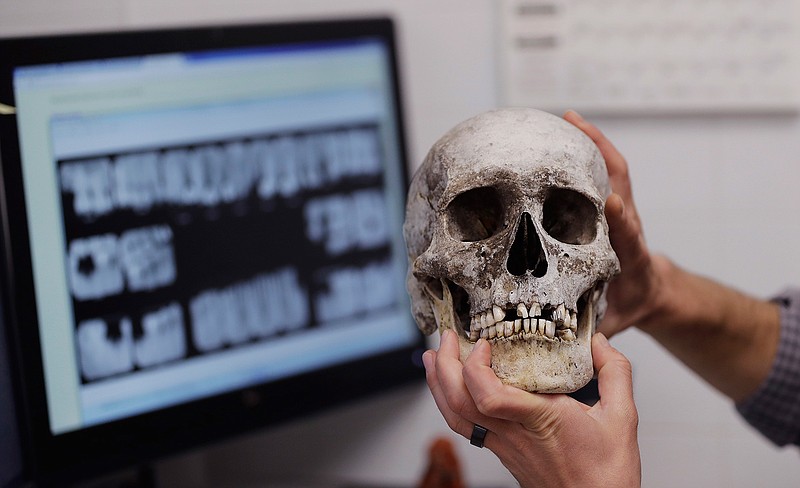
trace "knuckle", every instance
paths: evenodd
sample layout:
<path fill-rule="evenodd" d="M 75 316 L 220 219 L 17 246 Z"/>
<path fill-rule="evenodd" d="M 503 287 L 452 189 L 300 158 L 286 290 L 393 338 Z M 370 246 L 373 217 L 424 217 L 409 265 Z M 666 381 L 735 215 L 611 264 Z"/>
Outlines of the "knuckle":
<path fill-rule="evenodd" d="M 618 352 L 619 356 L 616 360 L 617 366 L 627 378 L 632 378 L 632 366 L 630 361 L 624 356 Z"/>
<path fill-rule="evenodd" d="M 490 393 L 482 395 L 475 398 L 475 404 L 477 409 L 481 414 L 492 417 L 497 416 L 498 409 L 502 403 L 497 394 L 493 393 Z"/>
<path fill-rule="evenodd" d="M 623 435 L 636 436 L 638 431 L 639 419 L 638 413 L 635 407 L 631 403 L 630 408 L 622 409 L 619 413 L 618 429 Z"/>
<path fill-rule="evenodd" d="M 631 370 L 631 363 L 626 356 L 619 351 L 614 348 L 615 354 L 615 360 L 619 367 L 629 371 Z"/>
<path fill-rule="evenodd" d="M 630 427 L 634 430 L 638 430 L 639 420 L 639 416 L 638 411 L 634 403 L 632 401 L 626 410 L 624 414 L 628 422 L 629 427 Z"/>
<path fill-rule="evenodd" d="M 529 421 L 525 426 L 528 431 L 529 431 L 541 441 L 551 441 L 559 438 L 559 433 L 561 429 L 561 423 L 559 417 L 555 412 L 549 410 L 540 412 L 536 415 L 532 415 Z"/>
<path fill-rule="evenodd" d="M 458 421 L 454 419 L 447 417 L 445 419 L 447 424 L 449 428 L 455 432 L 458 432 Z"/>
<path fill-rule="evenodd" d="M 446 396 L 446 400 L 452 411 L 459 416 L 468 416 L 472 413 L 471 400 L 465 392 L 458 391 L 460 392 L 449 392 Z"/>
<path fill-rule="evenodd" d="M 436 378 L 433 372 L 429 370 L 427 370 L 425 375 L 427 384 L 432 388 L 435 386 L 436 382 Z"/>
<path fill-rule="evenodd" d="M 618 175 L 622 178 L 627 180 L 630 176 L 630 172 L 629 167 L 625 158 L 620 155 L 618 159 Z"/>
<path fill-rule="evenodd" d="M 449 428 L 454 432 L 466 438 L 470 438 L 471 427 L 473 426 L 469 422 L 462 418 L 459 417 L 455 419 L 448 419 L 447 423 Z"/>

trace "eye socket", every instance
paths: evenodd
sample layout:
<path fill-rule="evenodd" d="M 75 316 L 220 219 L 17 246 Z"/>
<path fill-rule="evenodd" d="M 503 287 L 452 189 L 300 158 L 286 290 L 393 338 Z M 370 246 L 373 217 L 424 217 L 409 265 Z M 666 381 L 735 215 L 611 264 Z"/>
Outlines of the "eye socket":
<path fill-rule="evenodd" d="M 593 242 L 596 237 L 597 229 L 598 210 L 591 200 L 584 195 L 576 191 L 567 189 L 552 189 L 545 200 L 543 211 L 543 228 L 552 237 L 563 243 L 570 244 L 584 245 Z"/>
<path fill-rule="evenodd" d="M 455 197 L 449 204 L 446 210 L 447 216 L 447 230 L 453 238 L 465 242 L 476 242 L 493 236 L 501 229 L 503 220 L 503 207 L 499 192 L 494 187 L 479 187 L 464 192 Z"/>

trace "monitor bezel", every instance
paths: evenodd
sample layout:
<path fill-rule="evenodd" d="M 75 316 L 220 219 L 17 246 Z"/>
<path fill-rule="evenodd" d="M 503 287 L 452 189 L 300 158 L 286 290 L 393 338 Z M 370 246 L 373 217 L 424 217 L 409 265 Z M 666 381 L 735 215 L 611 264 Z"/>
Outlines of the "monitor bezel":
<path fill-rule="evenodd" d="M 173 453 L 317 412 L 425 378 L 419 359 L 426 343 L 421 332 L 414 344 L 382 354 L 301 375 L 59 435 L 50 433 L 39 332 L 16 117 L 0 114 L 0 160 L 2 164 L 0 191 L 0 215 L 2 222 L 3 319 L 7 329 L 23 451 L 25 477 L 41 483 L 84 479 L 136 464 L 148 463 Z M 23 66 L 160 53 L 345 40 L 372 37 L 381 38 L 389 48 L 391 78 L 404 189 L 409 185 L 394 23 L 388 17 L 168 28 L 0 39 L 0 103 L 14 107 L 13 69 Z M 334 379 L 338 387 L 333 392 L 329 386 Z"/>

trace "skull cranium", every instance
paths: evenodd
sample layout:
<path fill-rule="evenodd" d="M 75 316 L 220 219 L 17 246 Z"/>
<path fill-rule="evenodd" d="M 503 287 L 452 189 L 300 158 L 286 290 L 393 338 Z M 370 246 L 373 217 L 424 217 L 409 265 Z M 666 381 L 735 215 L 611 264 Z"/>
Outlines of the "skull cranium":
<path fill-rule="evenodd" d="M 461 359 L 465 359 L 480 336 L 492 342 L 492 368 L 504 382 L 534 392 L 573 392 L 592 378 L 591 336 L 605 309 L 605 291 L 608 281 L 619 272 L 619 262 L 610 244 L 603 206 L 610 189 L 604 161 L 594 143 L 581 131 L 560 118 L 535 109 L 515 108 L 486 112 L 457 125 L 434 144 L 410 185 L 404 229 L 410 264 L 407 284 L 415 319 L 424 333 L 453 328 L 459 339 Z"/>

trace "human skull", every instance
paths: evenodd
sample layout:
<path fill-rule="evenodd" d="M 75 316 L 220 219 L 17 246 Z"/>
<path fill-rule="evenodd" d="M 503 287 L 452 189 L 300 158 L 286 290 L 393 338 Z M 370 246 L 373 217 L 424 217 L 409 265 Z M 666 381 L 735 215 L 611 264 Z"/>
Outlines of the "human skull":
<path fill-rule="evenodd" d="M 608 281 L 619 272 L 619 262 L 611 246 L 603 210 L 610 188 L 604 161 L 596 146 L 583 132 L 559 117 L 534 109 L 514 108 L 485 112 L 454 127 L 434 144 L 410 184 L 404 228 L 410 263 L 407 285 L 416 322 L 424 333 L 454 329 L 459 341 L 462 362 L 480 336 L 492 343 L 492 367 L 502 382 L 533 392 L 551 393 L 576 391 L 592 378 L 591 336 L 605 309 L 605 292 Z"/>

